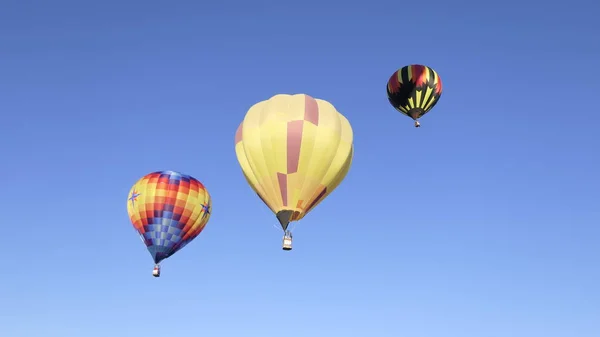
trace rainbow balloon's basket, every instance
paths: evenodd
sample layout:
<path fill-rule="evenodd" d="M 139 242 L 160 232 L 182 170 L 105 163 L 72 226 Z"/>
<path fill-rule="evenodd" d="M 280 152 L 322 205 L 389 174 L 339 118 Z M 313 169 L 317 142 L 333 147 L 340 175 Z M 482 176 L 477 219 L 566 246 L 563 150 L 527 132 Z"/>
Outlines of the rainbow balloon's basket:
<path fill-rule="evenodd" d="M 284 236 L 283 238 L 283 242 L 282 249 L 287 251 L 292 250 L 292 237 L 291 232 L 287 231 L 286 231 Z"/>
<path fill-rule="evenodd" d="M 154 267 L 152 274 L 155 277 L 160 277 L 160 267 L 157 263 Z"/>

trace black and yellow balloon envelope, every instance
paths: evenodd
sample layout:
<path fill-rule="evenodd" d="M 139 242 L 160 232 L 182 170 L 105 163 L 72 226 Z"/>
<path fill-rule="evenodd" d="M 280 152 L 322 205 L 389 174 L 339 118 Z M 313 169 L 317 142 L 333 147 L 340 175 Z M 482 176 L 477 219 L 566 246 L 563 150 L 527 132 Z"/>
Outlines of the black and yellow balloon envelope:
<path fill-rule="evenodd" d="M 344 179 L 350 168 L 353 156 L 353 132 L 349 121 L 329 102 L 303 94 L 290 95 L 279 94 L 253 105 L 247 112 L 235 135 L 235 151 L 244 176 L 249 184 L 262 200 L 275 214 L 284 232 L 284 250 L 291 250 L 291 232 L 288 228 L 290 223 L 301 219 L 328 196 Z"/>
<path fill-rule="evenodd" d="M 393 73 L 389 79 L 387 85 L 387 93 L 390 104 L 398 111 L 414 120 L 416 128 L 420 126 L 418 119 L 427 113 L 437 104 L 442 93 L 442 84 L 441 79 L 437 72 L 428 66 L 420 65 L 410 65 L 402 68 Z"/>
<path fill-rule="evenodd" d="M 137 181 L 131 189 L 128 196 L 127 207 L 128 213 L 133 226 L 150 253 L 155 264 L 153 276 L 160 276 L 160 262 L 174 254 L 195 239 L 204 229 L 210 218 L 212 202 L 208 191 L 200 181 L 188 175 L 173 171 L 158 171 L 146 175 Z"/>

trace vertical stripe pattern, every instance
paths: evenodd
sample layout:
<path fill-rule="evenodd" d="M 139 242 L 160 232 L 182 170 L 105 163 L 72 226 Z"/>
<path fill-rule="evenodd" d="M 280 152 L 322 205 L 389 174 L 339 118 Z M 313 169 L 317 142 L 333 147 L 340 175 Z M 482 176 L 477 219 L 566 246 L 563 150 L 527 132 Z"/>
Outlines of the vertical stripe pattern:
<path fill-rule="evenodd" d="M 390 104 L 398 111 L 416 120 L 424 115 L 428 112 L 437 104 L 442 93 L 442 84 L 441 79 L 437 73 L 432 68 L 422 65 L 410 65 L 397 70 L 389 79 L 387 85 L 387 93 Z"/>

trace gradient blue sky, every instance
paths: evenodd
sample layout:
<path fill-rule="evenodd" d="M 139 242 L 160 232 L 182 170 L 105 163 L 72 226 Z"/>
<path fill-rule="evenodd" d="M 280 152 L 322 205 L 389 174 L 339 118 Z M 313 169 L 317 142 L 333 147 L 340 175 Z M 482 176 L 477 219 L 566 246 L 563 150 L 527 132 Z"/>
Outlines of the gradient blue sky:
<path fill-rule="evenodd" d="M 189 336 L 228 337 L 312 336 L 467 337 L 600 337 L 600 248 L 598 88 L 600 49 L 595 1 L 543 2 L 539 1 L 459 2 L 436 0 L 422 3 L 389 1 L 346 2 L 303 2 L 100 1 L 2 1 L 0 5 L 0 174 L 4 257 L 0 282 L 0 335 L 4 337 Z M 353 124 L 356 150 L 353 167 L 343 184 L 296 227 L 294 251 L 283 253 L 275 218 L 247 186 L 234 156 L 234 133 L 248 107 L 278 93 L 306 93 L 332 102 Z M 164 263 L 161 279 L 151 278 L 152 260 L 130 225 L 125 208 L 128 188 L 144 174 L 167 168 L 195 176 L 206 185 L 213 197 L 213 215 L 205 231 L 193 242 Z M 414 62 L 433 66 L 442 76 L 445 90 L 438 105 L 415 130 L 410 119 L 394 111 L 385 97 L 385 83 L 395 69 Z"/>

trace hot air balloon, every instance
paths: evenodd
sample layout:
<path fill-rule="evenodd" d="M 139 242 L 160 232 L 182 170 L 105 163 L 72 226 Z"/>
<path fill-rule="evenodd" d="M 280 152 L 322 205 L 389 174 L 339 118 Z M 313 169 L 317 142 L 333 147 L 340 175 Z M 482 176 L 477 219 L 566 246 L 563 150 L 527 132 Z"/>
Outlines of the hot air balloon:
<path fill-rule="evenodd" d="M 344 179 L 350 168 L 353 156 L 353 133 L 350 123 L 331 103 L 303 94 L 290 95 L 278 94 L 267 100 L 257 103 L 250 108 L 235 133 L 235 151 L 244 175 L 248 183 L 261 199 L 275 214 L 284 233 L 283 250 L 292 250 L 292 233 L 288 227 L 290 223 L 301 219 L 330 194 Z"/>
<path fill-rule="evenodd" d="M 437 104 L 442 92 L 442 83 L 440 77 L 432 68 L 422 65 L 410 65 L 402 68 L 393 73 L 387 84 L 387 91 L 388 99 L 392 106 L 401 113 L 410 117 L 415 121 L 415 127 L 421 127 L 418 119 L 431 110 Z"/>
<path fill-rule="evenodd" d="M 200 234 L 205 227 L 210 218 L 212 202 L 208 192 L 201 182 L 190 176 L 172 171 L 159 171 L 148 174 L 137 181 L 130 191 L 127 203 L 128 213 L 133 226 L 146 246 L 154 261 L 153 277 L 160 277 L 160 262 L 180 250 Z"/>

